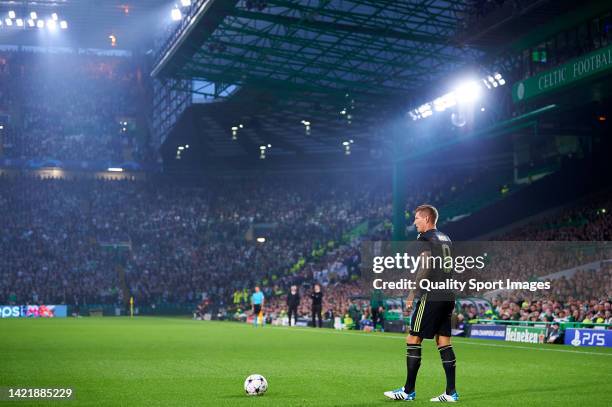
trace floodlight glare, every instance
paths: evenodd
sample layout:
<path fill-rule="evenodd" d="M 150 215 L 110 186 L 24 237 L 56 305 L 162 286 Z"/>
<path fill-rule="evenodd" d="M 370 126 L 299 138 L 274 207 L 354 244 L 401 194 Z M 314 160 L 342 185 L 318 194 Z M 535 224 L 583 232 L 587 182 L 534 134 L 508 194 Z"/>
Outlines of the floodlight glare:
<path fill-rule="evenodd" d="M 191 4 L 191 0 L 181 0 L 181 5 L 184 7 L 189 7 Z"/>
<path fill-rule="evenodd" d="M 175 7 L 175 8 L 172 9 L 171 13 L 171 17 L 173 21 L 179 21 L 182 19 L 182 15 L 181 10 Z"/>
<path fill-rule="evenodd" d="M 16 25 L 19 27 L 23 27 L 24 26 L 24 22 L 23 19 L 19 18 L 21 19 L 17 19 L 16 21 Z"/>
<path fill-rule="evenodd" d="M 27 20 L 28 25 L 29 27 L 33 27 L 35 26 L 35 22 L 34 20 L 30 18 L 30 19 Z"/>
<path fill-rule="evenodd" d="M 13 21 L 11 19 L 7 18 L 6 20 L 5 18 L 5 23 L 7 26 L 11 26 L 13 25 Z"/>
<path fill-rule="evenodd" d="M 37 24 L 37 27 L 41 29 L 44 28 L 45 24 L 44 20 L 38 20 L 36 24 Z"/>
<path fill-rule="evenodd" d="M 60 22 L 60 28 L 62 29 L 66 29 L 68 28 L 68 24 L 67 21 L 64 20 Z"/>
<path fill-rule="evenodd" d="M 57 21 L 58 20 L 58 16 L 57 13 L 52 13 L 52 17 L 51 15 L 53 21 Z"/>
<path fill-rule="evenodd" d="M 481 88 L 476 81 L 470 81 L 462 84 L 454 91 L 456 99 L 459 103 L 466 102 L 471 102 L 479 98 L 480 94 Z"/>
<path fill-rule="evenodd" d="M 15 19 L 16 15 L 15 11 L 11 10 L 8 13 L 9 18 L 11 19 Z"/>
<path fill-rule="evenodd" d="M 450 107 L 454 106 L 456 103 L 455 95 L 454 92 L 450 92 L 438 98 L 433 101 L 434 109 L 435 110 L 439 112 L 441 112 L 445 110 Z"/>
<path fill-rule="evenodd" d="M 47 23 L 47 28 L 52 31 L 54 31 L 57 27 L 57 25 L 55 21 L 53 20 L 48 20 Z"/>
<path fill-rule="evenodd" d="M 37 13 L 33 11 L 30 13 L 30 17 L 32 20 L 36 20 L 37 18 Z"/>

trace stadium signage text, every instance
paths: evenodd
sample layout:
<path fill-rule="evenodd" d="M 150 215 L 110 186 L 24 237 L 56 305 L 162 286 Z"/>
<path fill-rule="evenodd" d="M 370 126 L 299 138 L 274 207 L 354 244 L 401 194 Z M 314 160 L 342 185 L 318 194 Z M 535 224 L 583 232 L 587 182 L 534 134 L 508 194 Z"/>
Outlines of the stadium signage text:
<path fill-rule="evenodd" d="M 596 347 L 612 347 L 612 330 L 594 329 L 580 329 L 568 328 L 565 333 L 565 345 Z"/>
<path fill-rule="evenodd" d="M 525 327 L 520 327 L 508 326 L 506 330 L 506 334 L 505 339 L 506 341 L 526 343 L 544 343 L 545 333 L 545 328 Z"/>
<path fill-rule="evenodd" d="M 0 318 L 36 318 L 41 317 L 45 318 L 60 317 L 67 317 L 67 305 L 13 305 L 15 306 L 0 305 Z"/>
<path fill-rule="evenodd" d="M 506 330 L 506 326 L 502 325 L 479 324 L 471 325 L 470 334 L 470 338 L 490 339 L 501 340 L 505 340 Z"/>
<path fill-rule="evenodd" d="M 517 103 L 563 87 L 612 68 L 612 46 L 608 46 L 572 60 L 554 69 L 536 75 L 514 84 L 512 92 L 514 102 Z"/>

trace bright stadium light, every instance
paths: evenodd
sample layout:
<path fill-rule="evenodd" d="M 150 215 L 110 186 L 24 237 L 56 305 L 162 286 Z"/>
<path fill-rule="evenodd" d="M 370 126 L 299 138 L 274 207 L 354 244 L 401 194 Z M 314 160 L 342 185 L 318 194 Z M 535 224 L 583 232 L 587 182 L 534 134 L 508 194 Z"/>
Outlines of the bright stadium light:
<path fill-rule="evenodd" d="M 18 27 L 22 27 L 24 26 L 24 22 L 23 19 L 19 18 L 20 19 L 16 19 L 16 24 Z"/>
<path fill-rule="evenodd" d="M 36 12 L 34 11 L 33 10 L 30 14 L 30 18 L 33 20 L 36 20 L 37 18 L 38 17 Z"/>
<path fill-rule="evenodd" d="M 44 20 L 38 20 L 36 23 L 37 27 L 41 29 L 44 28 L 45 24 Z"/>
<path fill-rule="evenodd" d="M 450 92 L 438 98 L 433 101 L 434 109 L 436 111 L 441 112 L 455 105 L 456 103 L 455 93 L 454 92 Z"/>
<path fill-rule="evenodd" d="M 68 28 L 68 24 L 67 21 L 63 20 L 60 23 L 60 28 L 62 29 L 66 29 Z"/>
<path fill-rule="evenodd" d="M 13 21 L 11 19 L 7 18 L 6 20 L 5 18 L 5 23 L 7 26 L 11 26 L 13 25 Z"/>
<path fill-rule="evenodd" d="M 52 13 L 52 15 L 51 16 L 53 21 L 58 21 L 58 17 L 57 13 Z"/>
<path fill-rule="evenodd" d="M 124 171 L 123 168 L 117 167 L 110 167 L 106 170 L 110 172 L 122 172 Z"/>
<path fill-rule="evenodd" d="M 470 81 L 461 84 L 456 88 L 455 92 L 456 99 L 458 103 L 465 103 L 472 102 L 479 98 L 480 94 L 481 88 L 476 81 Z"/>
<path fill-rule="evenodd" d="M 30 19 L 27 20 L 28 26 L 31 27 L 35 27 L 35 22 L 34 20 L 30 18 Z"/>
<path fill-rule="evenodd" d="M 176 7 L 172 9 L 171 13 L 171 17 L 173 21 L 180 21 L 182 18 L 182 14 L 179 8 L 177 7 Z"/>
<path fill-rule="evenodd" d="M 184 7 L 189 7 L 191 4 L 191 0 L 181 0 L 181 5 Z"/>
<path fill-rule="evenodd" d="M 430 116 L 433 114 L 431 106 L 431 104 L 427 103 L 422 105 L 417 109 L 417 110 L 422 119 Z"/>
<path fill-rule="evenodd" d="M 16 18 L 16 14 L 15 11 L 11 10 L 8 13 L 8 15 L 10 19 L 14 19 Z"/>
<path fill-rule="evenodd" d="M 435 99 L 431 102 L 426 103 L 417 108 L 414 108 L 408 112 L 408 116 L 414 121 L 426 118 L 433 115 L 434 112 L 438 113 L 446 110 L 458 104 L 468 103 L 473 102 L 480 98 L 484 88 L 491 90 L 507 83 L 499 72 L 496 72 L 491 75 L 487 75 L 477 80 L 470 80 L 462 83 L 453 91 L 445 94 Z"/>
<path fill-rule="evenodd" d="M 265 243 L 266 241 L 265 237 L 259 237 L 255 240 L 259 243 Z"/>
<path fill-rule="evenodd" d="M 53 20 L 47 20 L 47 28 L 52 31 L 55 31 L 57 27 L 57 25 L 55 21 Z"/>

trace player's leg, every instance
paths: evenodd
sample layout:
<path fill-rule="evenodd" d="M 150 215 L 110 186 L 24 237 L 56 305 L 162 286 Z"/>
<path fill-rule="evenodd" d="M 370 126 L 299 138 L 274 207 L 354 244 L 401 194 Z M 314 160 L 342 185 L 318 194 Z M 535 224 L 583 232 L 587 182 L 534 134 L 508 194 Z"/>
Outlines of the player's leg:
<path fill-rule="evenodd" d="M 455 303 L 447 305 L 441 314 L 436 340 L 446 378 L 446 386 L 445 393 L 437 397 L 432 398 L 431 401 L 451 402 L 458 401 L 458 396 L 455 385 L 456 367 L 456 359 L 451 340 L 451 317 L 454 304 Z"/>
<path fill-rule="evenodd" d="M 414 400 L 416 396 L 415 388 L 417 375 L 421 364 L 421 344 L 424 337 L 422 321 L 426 306 L 426 301 L 418 301 L 414 309 L 411 318 L 409 334 L 406 339 L 406 361 L 407 371 L 405 385 L 401 388 L 391 391 L 385 392 L 384 395 L 389 398 L 397 400 Z"/>
<path fill-rule="evenodd" d="M 456 392 L 455 386 L 456 366 L 456 358 L 451 342 L 451 338 L 447 336 L 438 336 L 438 340 L 437 343 L 443 367 L 445 372 L 447 385 L 446 386 L 446 394 L 451 395 Z"/>
<path fill-rule="evenodd" d="M 404 388 L 407 393 L 414 392 L 416 383 L 416 380 L 421 363 L 422 342 L 423 338 L 422 337 L 410 334 L 406 340 L 406 361 L 407 371 L 406 380 Z"/>
<path fill-rule="evenodd" d="M 406 350 L 407 348 L 406 356 L 407 374 L 405 383 L 403 387 L 390 391 L 385 392 L 384 395 L 391 399 L 396 400 L 413 401 L 416 397 L 415 389 L 416 379 L 421 362 L 421 347 L 422 337 L 412 335 L 408 335 L 406 339 Z"/>
<path fill-rule="evenodd" d="M 289 307 L 288 312 L 288 325 L 291 326 L 292 326 L 291 320 L 292 318 L 293 308 L 291 307 Z"/>

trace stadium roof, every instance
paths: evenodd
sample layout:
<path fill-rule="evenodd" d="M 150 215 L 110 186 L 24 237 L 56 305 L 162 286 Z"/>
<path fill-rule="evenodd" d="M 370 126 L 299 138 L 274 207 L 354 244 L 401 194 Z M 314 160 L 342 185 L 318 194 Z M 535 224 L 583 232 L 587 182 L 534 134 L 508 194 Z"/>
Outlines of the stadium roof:
<path fill-rule="evenodd" d="M 466 6 L 464 1 L 428 0 L 414 1 L 379 0 L 328 0 L 316 1 L 304 0 L 252 1 L 219 0 L 203 2 L 185 31 L 187 40 L 181 43 L 173 40 L 161 55 L 163 58 L 153 74 L 199 77 L 227 83 L 244 83 L 250 80 L 282 82 L 283 88 L 315 92 L 334 90 L 387 96 L 416 89 L 424 83 L 436 81 L 443 74 L 452 72 L 478 55 L 475 51 L 461 47 L 453 41 L 458 19 Z M 182 52 L 181 46 L 192 48 L 191 52 Z M 203 22 L 207 24 L 205 29 L 199 29 Z"/>
<path fill-rule="evenodd" d="M 434 88 L 456 79 L 460 72 L 483 54 L 476 49 L 463 46 L 454 40 L 458 24 L 466 13 L 467 1 L 428 0 L 410 1 L 382 0 L 274 0 L 268 1 L 204 0 L 194 3 L 192 11 L 158 55 L 153 75 L 159 78 L 199 78 L 223 86 L 236 86 L 237 91 L 227 99 L 233 102 L 231 109 L 208 105 L 197 107 L 206 124 L 202 126 L 209 153 L 229 156 L 257 150 L 259 144 L 272 139 L 277 141 L 271 154 L 296 153 L 341 152 L 341 143 L 349 139 L 367 138 L 367 143 L 355 143 L 354 149 L 370 148 L 373 142 L 371 135 L 402 110 L 407 111 L 413 102 L 415 92 L 427 86 Z M 232 126 L 249 121 L 258 124 L 240 133 L 244 140 L 232 143 L 230 132 Z M 306 132 L 302 120 L 312 123 L 311 133 Z"/>

